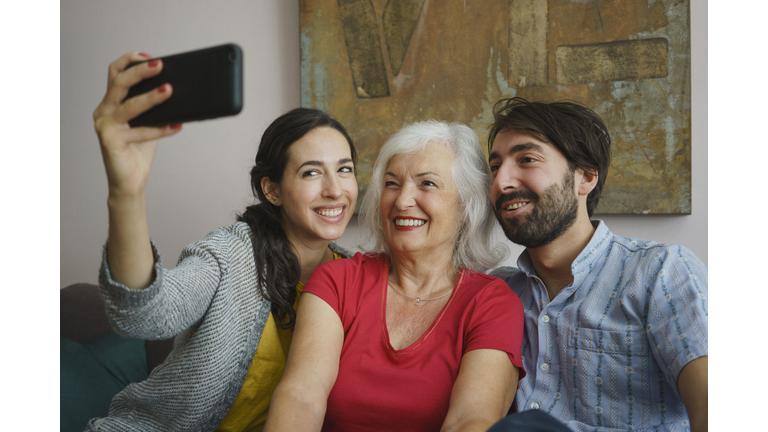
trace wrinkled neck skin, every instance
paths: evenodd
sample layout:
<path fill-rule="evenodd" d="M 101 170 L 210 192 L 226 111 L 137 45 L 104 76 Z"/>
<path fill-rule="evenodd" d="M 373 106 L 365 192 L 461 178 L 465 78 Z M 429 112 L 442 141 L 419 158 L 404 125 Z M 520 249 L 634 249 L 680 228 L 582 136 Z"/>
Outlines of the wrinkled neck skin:
<path fill-rule="evenodd" d="M 432 298 L 433 294 L 445 292 L 446 287 L 454 287 L 458 274 L 458 269 L 454 268 L 452 261 L 453 250 L 443 250 L 426 252 L 400 253 L 393 251 L 390 257 L 390 269 L 389 274 L 390 282 L 399 286 L 408 297 Z"/>

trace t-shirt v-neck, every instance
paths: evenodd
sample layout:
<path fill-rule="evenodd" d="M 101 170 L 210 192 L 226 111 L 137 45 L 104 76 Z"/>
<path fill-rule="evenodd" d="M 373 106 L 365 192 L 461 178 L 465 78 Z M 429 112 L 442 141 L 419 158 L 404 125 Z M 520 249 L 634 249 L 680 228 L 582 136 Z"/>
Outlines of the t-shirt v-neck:
<path fill-rule="evenodd" d="M 386 309 L 388 297 L 388 277 L 384 279 L 381 296 L 381 314 L 382 330 L 387 344 L 387 348 L 391 351 L 393 355 L 397 356 L 409 353 L 419 348 L 429 337 L 439 325 L 448 308 L 450 308 L 454 298 L 458 291 L 464 278 L 464 271 L 462 270 L 459 275 L 447 302 L 441 309 L 431 324 L 419 338 L 409 345 L 401 349 L 396 349 L 392 346 L 387 324 L 386 315 Z M 385 265 L 388 273 L 388 261 Z"/>

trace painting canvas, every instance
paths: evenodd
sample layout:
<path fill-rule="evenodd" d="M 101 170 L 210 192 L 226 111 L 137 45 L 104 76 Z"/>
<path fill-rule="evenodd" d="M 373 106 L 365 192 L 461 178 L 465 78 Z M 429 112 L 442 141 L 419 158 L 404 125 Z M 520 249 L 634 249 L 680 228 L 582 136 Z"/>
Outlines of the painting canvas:
<path fill-rule="evenodd" d="M 485 0 L 481 1 L 393 0 L 300 0 L 301 22 L 301 106 L 324 109 L 340 120 L 348 129 L 358 149 L 361 195 L 365 192 L 380 147 L 392 133 L 410 122 L 431 119 L 468 124 L 478 135 L 485 150 L 493 104 L 501 98 L 519 96 L 534 101 L 572 100 L 589 106 L 605 119 L 613 140 L 613 160 L 596 214 L 691 214 L 690 11 L 689 0 Z"/>

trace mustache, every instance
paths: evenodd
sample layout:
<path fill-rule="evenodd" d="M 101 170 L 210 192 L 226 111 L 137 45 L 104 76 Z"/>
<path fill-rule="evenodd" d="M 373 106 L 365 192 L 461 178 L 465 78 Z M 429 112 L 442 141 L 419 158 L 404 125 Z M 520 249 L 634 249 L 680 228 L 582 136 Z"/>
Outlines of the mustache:
<path fill-rule="evenodd" d="M 500 195 L 495 202 L 495 208 L 500 209 L 503 203 L 507 201 L 516 200 L 529 200 L 535 203 L 539 200 L 539 195 L 529 190 L 518 190 L 511 193 L 505 194 Z"/>

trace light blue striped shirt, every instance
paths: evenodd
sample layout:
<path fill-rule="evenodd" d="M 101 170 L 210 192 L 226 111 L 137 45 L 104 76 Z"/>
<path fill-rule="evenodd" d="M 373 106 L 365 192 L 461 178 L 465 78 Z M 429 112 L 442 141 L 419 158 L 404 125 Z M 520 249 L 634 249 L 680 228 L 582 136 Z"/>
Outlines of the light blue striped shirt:
<path fill-rule="evenodd" d="M 614 236 L 602 221 L 593 221 L 596 230 L 590 242 L 571 265 L 574 282 L 565 288 L 550 303 L 544 284 L 537 276 L 526 251 L 518 259 L 519 268 L 505 267 L 494 270 L 492 274 L 505 280 L 522 301 L 525 311 L 525 333 L 522 356 L 527 375 L 520 381 L 515 400 L 518 411 L 541 409 L 578 431 L 635 430 L 685 431 L 690 429 L 687 415 L 676 385 L 680 371 L 690 361 L 708 354 L 708 269 L 692 252 L 682 246 Z"/>

